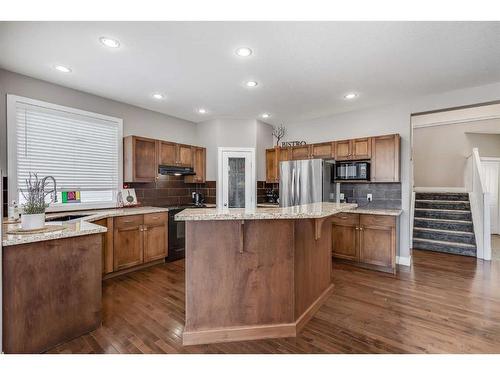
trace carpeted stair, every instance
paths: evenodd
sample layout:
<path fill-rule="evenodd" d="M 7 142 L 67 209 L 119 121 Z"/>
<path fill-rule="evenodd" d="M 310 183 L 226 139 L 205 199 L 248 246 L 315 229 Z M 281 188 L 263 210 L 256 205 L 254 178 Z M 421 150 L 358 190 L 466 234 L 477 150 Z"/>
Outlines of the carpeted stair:
<path fill-rule="evenodd" d="M 470 207 L 469 197 L 467 193 L 416 193 L 413 238 L 413 249 L 426 250 L 449 253 L 476 257 L 476 244 L 473 229 L 472 217 Z"/>

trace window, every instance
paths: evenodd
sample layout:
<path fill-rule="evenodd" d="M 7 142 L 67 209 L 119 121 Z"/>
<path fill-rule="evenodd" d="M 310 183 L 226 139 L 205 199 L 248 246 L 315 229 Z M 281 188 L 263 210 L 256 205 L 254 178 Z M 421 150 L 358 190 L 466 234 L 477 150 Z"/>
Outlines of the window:
<path fill-rule="evenodd" d="M 22 204 L 24 200 L 22 192 L 30 172 L 36 172 L 40 178 L 51 175 L 57 180 L 58 203 L 51 204 L 48 211 L 55 211 L 90 208 L 115 207 L 117 194 L 122 185 L 122 120 L 120 119 L 12 95 L 8 95 L 8 157 L 9 201 L 16 200 Z M 79 192 L 80 203 L 63 203 L 62 192 Z"/>

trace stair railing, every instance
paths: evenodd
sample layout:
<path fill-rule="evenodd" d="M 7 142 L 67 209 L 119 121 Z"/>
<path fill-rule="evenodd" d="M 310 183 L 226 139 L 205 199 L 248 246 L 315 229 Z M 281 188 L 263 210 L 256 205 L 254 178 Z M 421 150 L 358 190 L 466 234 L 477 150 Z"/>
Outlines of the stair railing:
<path fill-rule="evenodd" d="M 479 152 L 477 148 L 473 148 L 472 153 L 467 159 L 464 179 L 465 187 L 469 194 L 475 236 L 476 240 L 477 257 L 486 260 L 491 260 L 491 235 L 490 220 L 489 193 L 487 192 Z"/>

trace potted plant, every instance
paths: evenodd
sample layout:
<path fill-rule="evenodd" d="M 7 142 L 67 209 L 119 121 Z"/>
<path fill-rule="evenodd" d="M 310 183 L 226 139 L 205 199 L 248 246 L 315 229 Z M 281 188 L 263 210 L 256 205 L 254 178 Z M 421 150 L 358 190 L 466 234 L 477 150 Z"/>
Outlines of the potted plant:
<path fill-rule="evenodd" d="M 37 229 L 45 227 L 45 210 L 47 206 L 45 202 L 45 194 L 42 180 L 39 180 L 36 173 L 30 173 L 29 177 L 26 181 L 26 190 L 22 192 L 26 202 L 23 205 L 23 211 L 21 215 L 21 227 L 24 229 Z"/>

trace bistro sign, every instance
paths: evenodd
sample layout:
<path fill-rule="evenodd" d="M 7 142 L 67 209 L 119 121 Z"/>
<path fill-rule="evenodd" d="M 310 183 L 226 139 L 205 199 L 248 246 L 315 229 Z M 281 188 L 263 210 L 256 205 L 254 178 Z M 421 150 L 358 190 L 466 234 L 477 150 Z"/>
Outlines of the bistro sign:
<path fill-rule="evenodd" d="M 306 145 L 307 144 L 306 141 L 289 141 L 285 142 L 286 141 L 282 142 L 281 147 L 290 147 Z"/>

